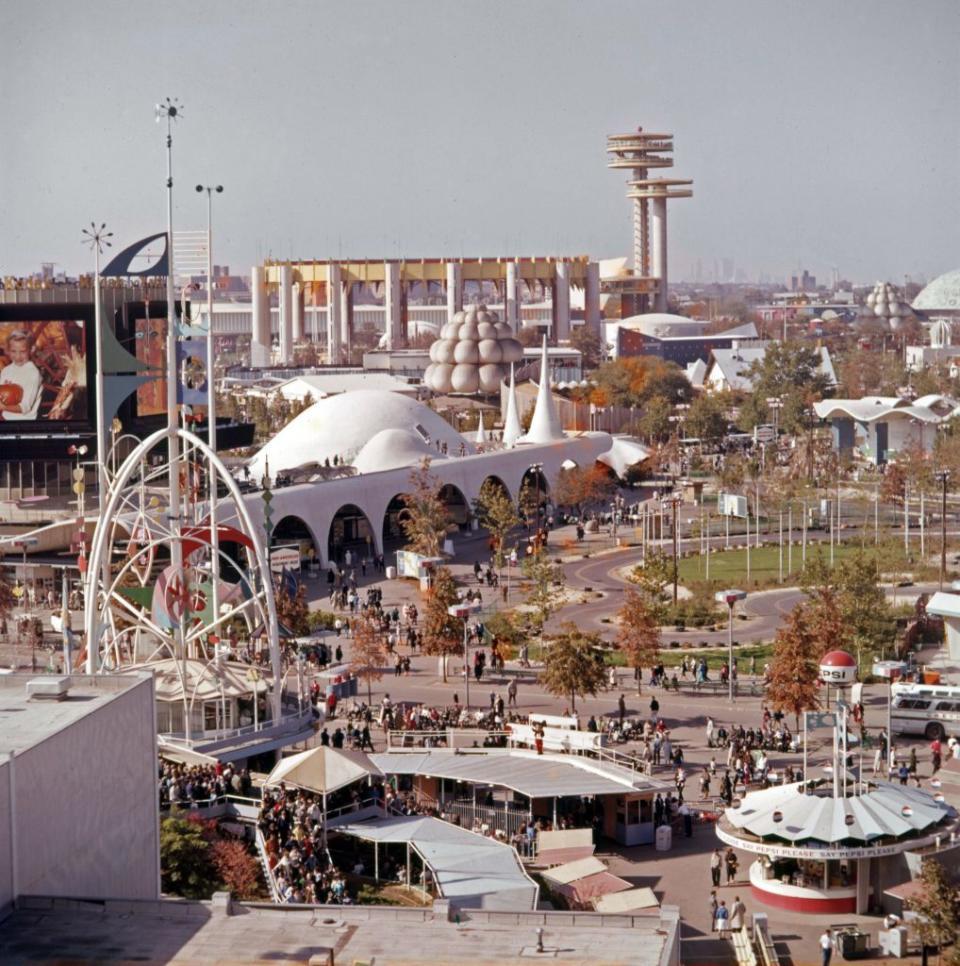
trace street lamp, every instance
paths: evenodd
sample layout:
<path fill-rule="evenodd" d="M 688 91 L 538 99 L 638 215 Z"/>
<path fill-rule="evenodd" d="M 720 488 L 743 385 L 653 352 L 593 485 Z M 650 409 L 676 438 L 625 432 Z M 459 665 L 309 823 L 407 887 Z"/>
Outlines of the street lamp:
<path fill-rule="evenodd" d="M 941 556 L 939 578 L 939 590 L 942 591 L 946 572 L 946 518 L 947 496 L 947 485 L 950 475 L 948 470 L 943 469 L 934 474 L 936 479 L 941 483 L 942 491 L 941 522 Z"/>
<path fill-rule="evenodd" d="M 734 703 L 733 666 L 733 619 L 734 609 L 737 602 L 743 600 L 747 597 L 747 592 L 737 589 L 730 589 L 716 592 L 715 599 L 718 603 L 726 604 L 728 608 L 728 682 L 729 702 Z"/>
<path fill-rule="evenodd" d="M 448 607 L 448 614 L 453 617 L 464 620 L 464 636 L 463 640 L 464 660 L 465 700 L 465 706 L 468 711 L 470 706 L 469 689 L 469 678 L 470 672 L 468 656 L 468 620 L 470 616 L 479 612 L 482 608 L 482 604 L 475 601 L 463 601 Z"/>
<path fill-rule="evenodd" d="M 211 454 L 217 454 L 214 342 L 212 252 L 212 197 L 214 193 L 223 193 L 223 185 L 209 186 L 198 184 L 195 191 L 207 194 L 207 317 L 208 327 L 207 350 L 207 379 L 208 405 L 207 409 L 208 439 Z M 219 576 L 220 572 L 218 527 L 217 522 L 217 474 L 212 455 L 208 467 L 210 540 L 212 567 L 212 599 L 214 620 L 218 622 L 220 617 L 219 596 Z"/>

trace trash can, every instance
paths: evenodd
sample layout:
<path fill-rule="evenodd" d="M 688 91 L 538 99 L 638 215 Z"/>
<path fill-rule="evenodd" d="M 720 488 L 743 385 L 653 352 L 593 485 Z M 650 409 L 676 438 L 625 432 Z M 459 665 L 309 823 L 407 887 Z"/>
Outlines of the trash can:
<path fill-rule="evenodd" d="M 867 945 L 868 935 L 857 929 L 849 928 L 838 936 L 841 955 L 845 961 L 865 958 L 867 954 Z"/>
<path fill-rule="evenodd" d="M 661 825 L 656 829 L 655 838 L 655 851 L 669 851 L 672 846 L 672 827 L 668 825 Z"/>
<path fill-rule="evenodd" d="M 396 579 L 396 566 L 387 566 L 385 569 L 385 575 L 386 579 L 391 580 Z"/>

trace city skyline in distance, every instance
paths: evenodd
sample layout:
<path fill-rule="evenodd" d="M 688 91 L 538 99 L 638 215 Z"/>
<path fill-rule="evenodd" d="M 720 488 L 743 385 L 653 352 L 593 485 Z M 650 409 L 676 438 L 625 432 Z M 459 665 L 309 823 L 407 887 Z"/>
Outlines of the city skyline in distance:
<path fill-rule="evenodd" d="M 892 3 L 670 5 L 612 3 L 366 4 L 361 9 L 302 3 L 167 5 L 160 21 L 144 2 L 81 8 L 58 2 L 16 9 L 6 0 L 8 28 L 0 42 L 0 74 L 13 122 L 0 156 L 0 274 L 29 274 L 46 261 L 71 274 L 90 270 L 78 229 L 92 218 L 105 220 L 125 245 L 165 225 L 163 133 L 152 121 L 152 105 L 167 94 L 183 100 L 184 117 L 174 130 L 175 229 L 204 228 L 206 210 L 192 186 L 216 181 L 227 188 L 214 205 L 215 259 L 242 274 L 263 258 L 410 257 L 436 255 L 589 254 L 598 258 L 630 255 L 631 221 L 622 174 L 605 168 L 605 136 L 636 127 L 675 133 L 675 174 L 695 181 L 695 197 L 671 212 L 670 255 L 676 281 L 690 276 L 690 266 L 729 259 L 749 277 L 786 278 L 801 265 L 826 281 L 834 266 L 855 282 L 931 277 L 957 266 L 960 237 L 956 207 L 960 126 L 953 109 L 960 80 L 952 49 L 960 8 L 934 0 L 912 9 Z"/>

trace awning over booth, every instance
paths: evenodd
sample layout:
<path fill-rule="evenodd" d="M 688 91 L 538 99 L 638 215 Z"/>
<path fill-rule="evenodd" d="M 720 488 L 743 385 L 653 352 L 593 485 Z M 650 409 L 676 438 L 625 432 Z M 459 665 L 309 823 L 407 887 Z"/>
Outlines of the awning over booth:
<path fill-rule="evenodd" d="M 606 894 L 595 900 L 594 909 L 598 912 L 611 914 L 620 913 L 626 913 L 643 909 L 659 907 L 659 902 L 653 890 L 648 887 L 639 887 L 620 892 Z"/>
<path fill-rule="evenodd" d="M 365 753 L 332 748 L 328 746 L 321 746 L 283 759 L 272 770 L 265 783 L 269 786 L 277 785 L 281 782 L 317 792 L 328 794 L 355 782 L 372 776 L 383 777 L 383 773 Z"/>
<path fill-rule="evenodd" d="M 537 864 L 547 866 L 573 862 L 593 855 L 595 847 L 593 841 L 593 830 L 589 828 L 552 831 L 539 831 L 537 839 Z"/>

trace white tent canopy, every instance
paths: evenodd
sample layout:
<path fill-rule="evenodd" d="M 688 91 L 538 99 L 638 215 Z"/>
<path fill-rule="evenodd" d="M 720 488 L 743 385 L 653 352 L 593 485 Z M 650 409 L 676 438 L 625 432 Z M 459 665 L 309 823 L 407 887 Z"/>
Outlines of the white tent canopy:
<path fill-rule="evenodd" d="M 320 746 L 281 760 L 273 769 L 265 782 L 266 786 L 275 786 L 281 782 L 321 793 L 328 794 L 361 780 L 374 776 L 382 777 L 383 773 L 365 753 L 335 749 L 328 746 Z"/>

